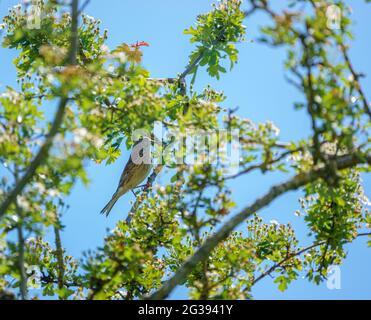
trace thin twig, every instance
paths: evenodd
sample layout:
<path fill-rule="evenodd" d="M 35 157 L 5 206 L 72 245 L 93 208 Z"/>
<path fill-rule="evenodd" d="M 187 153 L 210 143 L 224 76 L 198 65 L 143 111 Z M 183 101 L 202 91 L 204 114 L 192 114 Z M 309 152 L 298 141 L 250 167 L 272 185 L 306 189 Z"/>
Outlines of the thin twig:
<path fill-rule="evenodd" d="M 22 300 L 27 300 L 28 295 L 27 282 L 27 277 L 25 267 L 25 242 L 23 234 L 23 230 L 21 225 L 20 222 L 17 226 L 18 242 L 18 264 L 20 275 L 20 292 Z"/>
<path fill-rule="evenodd" d="M 364 110 L 368 115 L 371 119 L 371 114 L 370 105 L 362 88 L 360 81 L 360 77 L 358 73 L 355 70 L 349 57 L 347 47 L 342 43 L 341 42 L 340 47 L 345 61 L 348 67 L 348 68 L 351 73 L 356 84 L 356 88 L 360 96 L 363 103 L 363 106 Z"/>
<path fill-rule="evenodd" d="M 78 11 L 78 15 L 79 15 L 83 12 L 90 2 L 90 0 L 85 0 L 85 1 L 81 7 Z"/>
<path fill-rule="evenodd" d="M 317 243 L 315 243 L 300 250 L 286 257 L 279 262 L 275 264 L 256 278 L 254 280 L 251 285 L 255 285 L 258 282 L 264 278 L 269 275 L 278 268 L 280 267 L 286 262 L 297 256 L 299 256 L 308 251 L 314 248 L 322 245 L 326 243 L 326 241 L 324 240 Z M 364 236 L 367 236 L 371 235 L 371 233 L 359 233 L 356 238 Z"/>
<path fill-rule="evenodd" d="M 179 77 L 179 81 L 182 81 L 197 65 L 202 59 L 203 58 L 206 51 L 207 50 L 202 50 L 199 55 L 191 62 L 188 65 L 184 71 Z"/>
<path fill-rule="evenodd" d="M 28 278 L 26 273 L 25 262 L 25 238 L 23 232 L 23 217 L 22 210 L 16 202 L 16 212 L 18 219 L 16 226 L 17 231 L 18 243 L 17 245 L 18 249 L 18 253 L 17 260 L 20 277 L 20 283 L 19 287 L 20 289 L 20 293 L 22 300 L 28 300 L 28 291 L 27 282 Z M 19 173 L 18 168 L 19 167 L 15 166 L 14 177 L 16 183 L 18 183 L 19 177 Z"/>
<path fill-rule="evenodd" d="M 56 224 L 54 226 L 55 242 L 56 248 L 56 252 L 58 268 L 58 288 L 61 289 L 64 287 L 64 274 L 65 270 L 64 259 L 63 249 L 61 240 L 60 231 L 60 220 L 58 215 Z"/>
<path fill-rule="evenodd" d="M 257 169 L 265 170 L 268 166 L 275 164 L 280 161 L 286 157 L 295 153 L 303 150 L 303 147 L 299 147 L 294 150 L 289 150 L 283 153 L 276 158 L 271 160 L 267 162 L 263 162 L 259 164 L 252 165 L 246 168 L 239 172 L 234 175 L 224 178 L 224 180 L 229 180 L 237 178 L 241 176 Z"/>

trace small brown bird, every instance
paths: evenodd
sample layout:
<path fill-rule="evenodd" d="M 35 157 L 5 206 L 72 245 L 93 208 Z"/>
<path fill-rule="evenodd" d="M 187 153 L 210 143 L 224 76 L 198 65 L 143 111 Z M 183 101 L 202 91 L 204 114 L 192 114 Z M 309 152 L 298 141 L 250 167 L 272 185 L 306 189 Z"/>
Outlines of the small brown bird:
<path fill-rule="evenodd" d="M 113 195 L 111 199 L 106 206 L 102 209 L 101 214 L 108 216 L 113 207 L 117 201 L 120 197 L 136 187 L 148 176 L 150 172 L 152 167 L 151 162 L 150 151 L 151 141 L 148 137 L 144 137 L 135 143 L 131 153 L 131 155 L 124 169 L 120 179 L 118 187 L 116 191 Z"/>

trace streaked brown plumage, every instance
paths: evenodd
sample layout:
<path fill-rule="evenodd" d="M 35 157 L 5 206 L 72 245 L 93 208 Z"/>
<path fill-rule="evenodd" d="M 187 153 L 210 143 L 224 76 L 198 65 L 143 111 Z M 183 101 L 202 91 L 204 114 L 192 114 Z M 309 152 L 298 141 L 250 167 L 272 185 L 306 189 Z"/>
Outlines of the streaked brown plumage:
<path fill-rule="evenodd" d="M 126 165 L 120 178 L 119 184 L 117 190 L 113 195 L 111 199 L 106 206 L 102 209 L 101 214 L 108 216 L 113 207 L 117 201 L 120 197 L 136 187 L 148 176 L 151 170 L 152 166 L 148 160 L 138 164 L 137 163 L 138 156 L 143 159 L 143 150 L 148 147 L 148 143 L 150 143 L 149 138 L 143 138 L 134 145 L 132 153 Z"/>

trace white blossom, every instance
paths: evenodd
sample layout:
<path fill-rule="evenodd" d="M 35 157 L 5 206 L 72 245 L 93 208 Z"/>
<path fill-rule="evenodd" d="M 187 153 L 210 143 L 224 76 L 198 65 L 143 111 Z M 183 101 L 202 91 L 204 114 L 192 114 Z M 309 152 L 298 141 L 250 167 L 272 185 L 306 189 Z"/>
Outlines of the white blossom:
<path fill-rule="evenodd" d="M 113 54 L 114 58 L 118 58 L 120 62 L 121 63 L 125 63 L 127 61 L 127 57 L 125 53 L 123 52 L 118 52 Z"/>
<path fill-rule="evenodd" d="M 278 226 L 279 224 L 279 222 L 277 220 L 273 219 L 271 221 L 270 219 L 270 224 L 272 224 Z"/>
<path fill-rule="evenodd" d="M 41 183 L 37 182 L 34 185 L 34 186 L 40 194 L 43 194 L 46 190 L 45 185 Z"/>
<path fill-rule="evenodd" d="M 46 175 L 44 174 L 39 174 L 39 177 L 44 180 L 46 179 Z"/>
<path fill-rule="evenodd" d="M 8 91 L 1 94 L 0 97 L 8 99 L 14 104 L 17 104 L 20 100 L 21 98 L 19 93 L 15 91 L 11 90 L 12 91 Z"/>
<path fill-rule="evenodd" d="M 104 144 L 104 140 L 102 138 L 95 136 L 93 136 L 91 140 L 92 143 L 94 147 L 98 149 L 101 148 Z"/>
<path fill-rule="evenodd" d="M 88 133 L 87 129 L 85 128 L 78 128 L 73 131 L 74 135 L 73 141 L 75 142 L 73 143 L 80 144 L 83 140 L 83 139 L 87 137 Z"/>
<path fill-rule="evenodd" d="M 269 121 L 267 123 L 267 128 L 272 131 L 275 136 L 278 136 L 280 134 L 280 130 L 273 122 Z"/>
<path fill-rule="evenodd" d="M 50 189 L 49 191 L 48 189 L 48 194 L 49 196 L 54 198 L 55 197 L 56 197 L 60 196 L 60 192 L 58 190 L 54 189 Z"/>
<path fill-rule="evenodd" d="M 113 73 L 115 69 L 113 65 L 109 65 L 107 69 L 107 70 L 109 73 Z"/>
<path fill-rule="evenodd" d="M 55 76 L 51 74 L 48 74 L 47 77 L 46 77 L 49 83 L 53 83 L 55 80 Z"/>
<path fill-rule="evenodd" d="M 13 6 L 13 10 L 18 11 L 20 11 L 22 7 L 22 5 L 20 4 L 15 5 Z"/>
<path fill-rule="evenodd" d="M 315 102 L 320 103 L 322 102 L 322 98 L 320 96 L 316 95 L 314 98 Z"/>
<path fill-rule="evenodd" d="M 368 197 L 364 194 L 361 194 L 360 197 L 360 201 L 363 205 L 367 206 L 371 206 L 371 202 Z"/>
<path fill-rule="evenodd" d="M 30 209 L 30 204 L 25 197 L 21 196 L 18 196 L 17 199 L 17 203 L 19 207 L 27 211 L 28 210 Z"/>
<path fill-rule="evenodd" d="M 102 45 L 101 45 L 100 49 L 102 52 L 103 53 L 109 53 L 110 51 L 109 47 L 105 44 L 104 44 Z"/>

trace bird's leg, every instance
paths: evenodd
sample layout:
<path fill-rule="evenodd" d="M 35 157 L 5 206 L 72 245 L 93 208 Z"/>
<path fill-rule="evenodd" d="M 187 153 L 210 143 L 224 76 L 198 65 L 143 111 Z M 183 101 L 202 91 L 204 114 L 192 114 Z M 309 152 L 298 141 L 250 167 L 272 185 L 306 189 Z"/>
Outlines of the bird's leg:
<path fill-rule="evenodd" d="M 134 187 L 133 189 L 137 189 L 147 187 L 147 184 L 143 185 L 142 185 Z"/>
<path fill-rule="evenodd" d="M 147 189 L 151 188 L 151 182 L 148 180 L 145 186 Z"/>
<path fill-rule="evenodd" d="M 135 197 L 137 197 L 137 195 L 134 190 L 136 188 L 131 189 L 131 190 Z"/>

